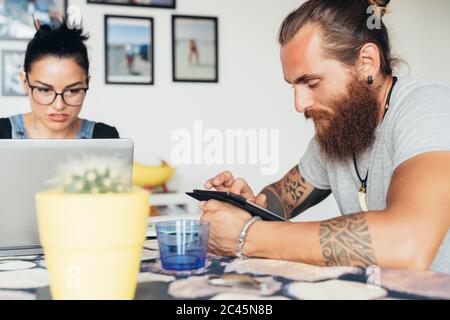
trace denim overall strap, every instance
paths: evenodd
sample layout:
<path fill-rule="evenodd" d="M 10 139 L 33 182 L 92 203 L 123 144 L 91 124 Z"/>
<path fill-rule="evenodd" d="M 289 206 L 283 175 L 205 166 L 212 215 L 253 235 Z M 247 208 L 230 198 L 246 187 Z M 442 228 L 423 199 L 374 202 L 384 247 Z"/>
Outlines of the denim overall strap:
<path fill-rule="evenodd" d="M 11 123 L 12 132 L 11 133 L 12 139 L 29 139 L 28 135 L 25 128 L 23 114 L 18 114 L 13 116 L 9 117 L 9 119 Z"/>
<path fill-rule="evenodd" d="M 83 119 L 82 122 L 80 129 L 77 134 L 76 138 L 79 139 L 92 139 L 93 135 L 94 128 L 95 126 L 95 122 Z"/>
<path fill-rule="evenodd" d="M 24 122 L 22 113 L 11 117 L 9 119 L 11 123 L 12 131 L 12 139 L 30 139 L 25 128 Z M 95 124 L 96 123 L 88 120 L 82 120 L 81 126 L 76 136 L 77 139 L 92 139 Z"/>

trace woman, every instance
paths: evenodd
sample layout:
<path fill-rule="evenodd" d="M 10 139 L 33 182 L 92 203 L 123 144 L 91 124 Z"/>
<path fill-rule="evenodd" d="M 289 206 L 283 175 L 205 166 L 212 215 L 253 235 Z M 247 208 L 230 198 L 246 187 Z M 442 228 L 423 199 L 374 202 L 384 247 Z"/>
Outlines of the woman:
<path fill-rule="evenodd" d="M 102 123 L 98 123 L 78 118 L 89 86 L 89 61 L 85 42 L 88 38 L 81 29 L 70 29 L 64 22 L 60 27 L 53 29 L 45 25 L 39 28 L 34 37 L 29 43 L 25 54 L 24 71 L 19 75 L 25 91 L 28 95 L 31 108 L 31 112 L 0 119 L 0 139 L 14 139 L 43 138 L 84 139 L 119 138 L 119 134 L 115 128 Z"/>

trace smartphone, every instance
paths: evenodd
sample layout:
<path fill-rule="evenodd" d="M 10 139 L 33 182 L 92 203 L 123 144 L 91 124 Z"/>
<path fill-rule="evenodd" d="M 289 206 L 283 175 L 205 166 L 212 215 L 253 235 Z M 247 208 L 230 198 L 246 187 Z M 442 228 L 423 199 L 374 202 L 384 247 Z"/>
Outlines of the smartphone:
<path fill-rule="evenodd" d="M 186 194 L 200 201 L 207 201 L 212 199 L 220 201 L 229 203 L 242 209 L 248 212 L 253 216 L 259 216 L 262 220 L 269 221 L 289 221 L 275 213 L 268 210 L 248 201 L 243 197 L 234 193 L 230 192 L 226 192 L 203 190 L 193 190 L 193 192 L 186 192 Z"/>

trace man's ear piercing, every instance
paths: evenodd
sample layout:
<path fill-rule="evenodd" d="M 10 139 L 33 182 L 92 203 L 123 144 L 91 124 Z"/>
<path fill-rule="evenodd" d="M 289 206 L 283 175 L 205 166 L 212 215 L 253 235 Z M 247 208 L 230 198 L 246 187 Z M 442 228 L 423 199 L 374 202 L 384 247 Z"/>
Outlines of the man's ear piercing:
<path fill-rule="evenodd" d="M 371 75 L 369 76 L 368 77 L 367 81 L 369 85 L 372 85 L 374 82 L 373 76 Z"/>

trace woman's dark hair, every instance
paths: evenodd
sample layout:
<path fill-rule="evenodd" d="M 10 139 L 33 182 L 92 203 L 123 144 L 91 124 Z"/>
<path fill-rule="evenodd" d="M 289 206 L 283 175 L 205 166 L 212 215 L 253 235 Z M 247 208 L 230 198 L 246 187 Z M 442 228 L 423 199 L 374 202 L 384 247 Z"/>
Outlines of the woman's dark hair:
<path fill-rule="evenodd" d="M 367 43 L 373 43 L 377 45 L 380 52 L 380 57 L 381 65 L 380 70 L 383 75 L 392 75 L 393 71 L 393 65 L 399 60 L 392 57 L 388 31 L 385 25 L 381 19 L 385 12 L 390 0 L 309 0 L 287 16 L 283 22 L 279 34 L 279 43 L 283 45 L 293 38 L 301 28 L 310 23 L 318 25 L 321 29 L 324 42 L 323 48 L 328 56 L 338 60 L 349 66 L 353 66 L 359 56 L 360 49 Z M 371 24 L 371 18 L 373 18 L 376 10 L 378 10 L 378 24 Z"/>
<path fill-rule="evenodd" d="M 34 37 L 28 44 L 25 55 L 24 66 L 24 70 L 27 74 L 31 71 L 32 65 L 35 62 L 45 57 L 73 58 L 79 66 L 83 68 L 87 75 L 89 74 L 89 62 L 87 48 L 84 42 L 90 37 L 82 32 L 84 31 L 80 28 L 74 28 L 72 29 L 68 27 L 66 21 L 65 21 L 57 27 L 53 28 L 47 25 L 43 25 L 39 28 Z"/>

